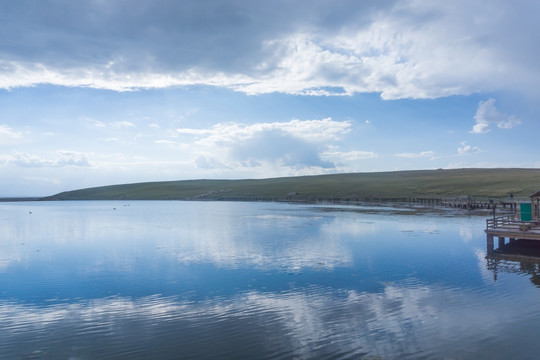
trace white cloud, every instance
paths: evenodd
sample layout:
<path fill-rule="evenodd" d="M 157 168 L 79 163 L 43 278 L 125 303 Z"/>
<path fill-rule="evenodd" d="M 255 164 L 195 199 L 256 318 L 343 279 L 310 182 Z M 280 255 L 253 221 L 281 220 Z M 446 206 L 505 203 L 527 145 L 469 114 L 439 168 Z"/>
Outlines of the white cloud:
<path fill-rule="evenodd" d="M 14 130 L 10 127 L 6 125 L 0 125 L 0 145 L 6 144 L 9 141 L 22 138 L 22 133 Z"/>
<path fill-rule="evenodd" d="M 342 152 L 335 149 L 331 147 L 328 151 L 321 152 L 321 158 L 325 160 L 334 162 L 339 163 L 352 163 L 361 160 L 371 159 L 378 158 L 378 154 L 374 152 L 368 151 L 355 150 L 346 152 Z"/>
<path fill-rule="evenodd" d="M 417 153 L 399 153 L 395 154 L 395 156 L 405 158 L 429 158 L 433 160 L 438 158 L 435 152 L 430 150 L 431 151 L 425 151 Z"/>
<path fill-rule="evenodd" d="M 490 131 L 489 125 L 486 123 L 476 123 L 478 124 L 474 125 L 472 130 L 471 133 L 486 133 Z"/>
<path fill-rule="evenodd" d="M 458 148 L 458 154 L 463 155 L 479 152 L 480 150 L 477 146 L 473 146 L 466 144 L 466 141 L 462 141 L 464 142 L 461 142 L 459 147 Z"/>
<path fill-rule="evenodd" d="M 199 136 L 199 143 L 210 144 L 244 141 L 250 139 L 263 132 L 274 131 L 280 131 L 296 138 L 309 142 L 320 142 L 336 140 L 350 131 L 351 125 L 351 121 L 335 121 L 330 118 L 326 118 L 321 120 L 301 120 L 295 119 L 288 122 L 257 123 L 253 124 L 225 123 L 219 123 L 208 129 L 197 129 L 183 128 L 177 129 L 178 133 L 183 134 Z"/>
<path fill-rule="evenodd" d="M 230 153 L 233 160 L 240 161 L 243 166 L 258 167 L 262 165 L 262 162 L 268 162 L 278 166 L 302 168 L 307 167 L 333 168 L 334 164 L 330 162 L 322 160 L 319 153 L 319 145 L 315 142 L 306 141 L 301 137 L 294 136 L 290 133 L 280 130 L 262 130 L 254 133 L 252 137 L 244 140 L 238 141 L 230 145 Z"/>
<path fill-rule="evenodd" d="M 61 151 L 57 151 L 57 157 L 55 160 L 55 166 L 91 166 L 91 163 L 89 159 L 89 154 L 80 152 L 59 150 Z"/>
<path fill-rule="evenodd" d="M 504 129 L 509 129 L 513 128 L 513 127 L 521 124 L 521 120 L 512 115 L 509 116 L 508 115 L 506 120 L 502 120 L 497 123 L 497 127 Z"/>
<path fill-rule="evenodd" d="M 498 127 L 504 129 L 510 129 L 520 124 L 522 122 L 513 115 L 509 115 L 501 113 L 495 108 L 495 99 L 491 98 L 485 101 L 481 101 L 478 106 L 477 111 L 474 117 L 476 123 L 470 133 L 486 133 L 490 131 L 490 125 L 494 124 Z"/>
<path fill-rule="evenodd" d="M 9 162 L 22 167 L 64 167 L 68 166 L 87 167 L 92 166 L 87 153 L 71 151 L 60 150 L 56 152 L 56 157 L 53 159 L 49 159 L 42 157 L 21 152 L 15 152 L 13 156 L 9 160 Z"/>
<path fill-rule="evenodd" d="M 93 125 L 94 126 L 100 128 L 106 127 L 107 126 L 104 122 L 92 119 L 88 119 L 85 121 L 87 121 Z"/>
<path fill-rule="evenodd" d="M 132 123 L 127 121 L 117 121 L 119 122 L 114 122 L 112 125 L 119 128 L 132 128 L 136 127 L 135 124 Z"/>
<path fill-rule="evenodd" d="M 294 172 L 301 171 L 308 168 L 317 173 L 324 169 L 329 169 L 334 167 L 333 159 L 337 159 L 337 154 L 324 153 L 327 147 L 351 131 L 351 121 L 335 121 L 330 118 L 319 120 L 300 120 L 296 119 L 286 122 L 271 122 L 250 124 L 230 123 L 219 123 L 209 128 L 202 129 L 184 128 L 177 129 L 178 134 L 192 137 L 194 142 L 191 150 L 197 159 L 196 164 L 197 168 L 259 168 L 263 167 L 270 168 L 284 167 Z M 371 154 L 363 154 L 359 152 L 353 155 L 371 156 Z M 209 158 L 208 151 L 213 154 Z"/>
<path fill-rule="evenodd" d="M 170 140 L 166 140 L 160 139 L 162 140 L 156 140 L 155 142 L 156 144 L 171 145 L 177 145 L 177 142 Z"/>
<path fill-rule="evenodd" d="M 175 130 L 180 134 L 195 135 L 205 135 L 212 134 L 212 130 L 204 129 L 198 129 L 184 128 L 180 128 Z M 217 126 L 220 124 L 216 125 Z"/>
<path fill-rule="evenodd" d="M 208 155 L 206 156 L 200 156 L 195 160 L 195 164 L 197 168 L 202 169 L 222 169 L 231 168 L 218 160 L 213 156 L 212 155 Z"/>

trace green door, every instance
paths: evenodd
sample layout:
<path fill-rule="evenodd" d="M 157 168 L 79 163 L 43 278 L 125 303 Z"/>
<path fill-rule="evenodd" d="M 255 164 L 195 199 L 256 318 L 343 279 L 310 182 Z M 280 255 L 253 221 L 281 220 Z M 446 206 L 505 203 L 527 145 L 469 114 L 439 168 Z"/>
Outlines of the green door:
<path fill-rule="evenodd" d="M 521 203 L 520 204 L 520 209 L 521 221 L 530 221 L 532 220 L 531 211 L 531 203 L 525 202 Z"/>

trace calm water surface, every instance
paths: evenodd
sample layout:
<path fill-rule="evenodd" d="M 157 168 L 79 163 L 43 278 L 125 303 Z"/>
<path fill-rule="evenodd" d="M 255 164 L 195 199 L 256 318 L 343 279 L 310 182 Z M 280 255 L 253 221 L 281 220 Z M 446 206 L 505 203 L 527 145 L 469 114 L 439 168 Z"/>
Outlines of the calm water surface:
<path fill-rule="evenodd" d="M 540 352 L 540 293 L 535 264 L 486 259 L 485 217 L 437 209 L 418 210 L 383 207 L 304 205 L 262 203 L 194 202 L 32 202 L 24 203 L 0 203 L 0 359 L 315 359 L 537 359 Z"/>

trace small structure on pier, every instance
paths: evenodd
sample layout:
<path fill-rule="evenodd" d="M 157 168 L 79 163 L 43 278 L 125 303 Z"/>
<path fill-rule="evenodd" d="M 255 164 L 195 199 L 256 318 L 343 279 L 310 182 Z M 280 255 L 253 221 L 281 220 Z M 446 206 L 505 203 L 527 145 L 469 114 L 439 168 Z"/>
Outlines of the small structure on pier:
<path fill-rule="evenodd" d="M 494 217 L 486 220 L 487 248 L 488 254 L 494 253 L 494 237 L 498 237 L 498 248 L 502 249 L 505 245 L 506 238 L 512 244 L 516 239 L 531 240 L 536 240 L 540 241 L 540 190 L 530 195 L 530 203 L 526 202 L 520 204 L 520 213 L 498 217 Z"/>
<path fill-rule="evenodd" d="M 521 219 L 523 221 L 540 221 L 540 215 L 539 211 L 540 205 L 540 190 L 530 195 L 530 203 L 520 203 Z"/>

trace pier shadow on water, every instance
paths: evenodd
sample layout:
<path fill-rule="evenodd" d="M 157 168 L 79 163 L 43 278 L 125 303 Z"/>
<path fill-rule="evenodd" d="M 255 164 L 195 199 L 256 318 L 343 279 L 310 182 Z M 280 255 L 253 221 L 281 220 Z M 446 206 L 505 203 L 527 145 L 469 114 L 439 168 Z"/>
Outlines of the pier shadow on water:
<path fill-rule="evenodd" d="M 493 279 L 496 281 L 500 273 L 508 273 L 521 274 L 530 276 L 530 280 L 536 287 L 540 287 L 540 241 L 535 240 L 517 239 L 501 246 L 493 251 L 489 252 L 486 257 L 487 261 L 487 267 L 493 274 Z"/>

